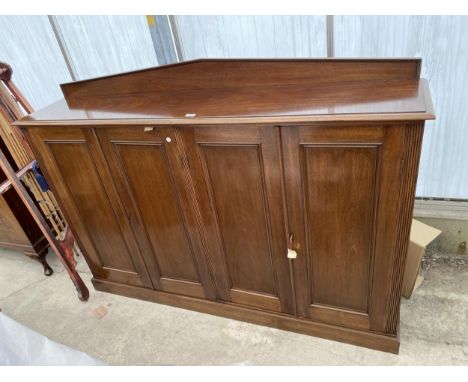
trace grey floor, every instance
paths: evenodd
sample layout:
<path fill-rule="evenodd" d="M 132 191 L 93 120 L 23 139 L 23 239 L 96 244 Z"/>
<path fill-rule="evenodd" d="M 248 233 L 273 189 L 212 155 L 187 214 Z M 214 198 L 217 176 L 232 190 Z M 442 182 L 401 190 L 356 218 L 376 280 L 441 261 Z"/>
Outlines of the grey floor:
<path fill-rule="evenodd" d="M 410 300 L 405 300 L 402 305 L 400 355 L 394 355 L 311 337 L 161 305 L 94 291 L 89 281 L 91 275 L 83 263 L 79 268 L 91 291 L 90 300 L 86 303 L 80 302 L 68 277 L 52 254 L 48 258 L 55 271 L 53 277 L 44 277 L 38 264 L 15 251 L 0 250 L 0 307 L 5 314 L 37 331 L 53 340 L 85 352 L 111 365 L 228 365 L 232 364 L 267 365 L 468 365 L 468 256 L 444 256 L 435 254 L 425 260 L 423 273 L 425 280 Z"/>

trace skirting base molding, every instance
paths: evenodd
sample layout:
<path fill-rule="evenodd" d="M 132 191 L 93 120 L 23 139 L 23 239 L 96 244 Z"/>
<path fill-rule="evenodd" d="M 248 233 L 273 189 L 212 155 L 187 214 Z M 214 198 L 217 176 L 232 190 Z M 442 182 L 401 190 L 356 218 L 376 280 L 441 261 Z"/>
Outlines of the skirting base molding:
<path fill-rule="evenodd" d="M 93 278 L 92 282 L 96 290 L 111 293 L 186 309 L 261 325 L 346 343 L 390 353 L 398 354 L 400 345 L 399 336 L 388 336 L 378 333 L 363 331 L 306 320 L 282 314 L 276 314 L 244 307 L 230 303 L 217 302 L 180 295 L 176 295 L 134 286 L 125 285 Z"/>

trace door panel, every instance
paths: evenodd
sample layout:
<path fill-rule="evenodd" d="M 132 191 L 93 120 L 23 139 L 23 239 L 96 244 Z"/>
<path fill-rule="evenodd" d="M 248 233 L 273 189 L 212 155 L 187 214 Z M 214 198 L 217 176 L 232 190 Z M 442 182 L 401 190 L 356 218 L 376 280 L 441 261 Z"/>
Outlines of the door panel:
<path fill-rule="evenodd" d="M 145 266 L 124 214 L 113 190 L 112 183 L 100 153 L 96 149 L 96 140 L 94 136 L 79 129 L 44 128 L 46 129 L 32 129 L 28 132 L 37 149 L 35 153 L 41 153 L 39 159 L 43 168 L 55 187 L 54 192 L 60 203 L 67 220 L 75 233 L 81 249 L 87 254 L 88 263 L 95 276 L 107 280 L 140 286 L 151 287 L 151 282 Z"/>
<path fill-rule="evenodd" d="M 388 231 L 383 233 L 384 218 L 392 208 L 396 208 L 398 189 L 400 162 L 392 152 L 398 152 L 400 140 L 394 129 L 377 126 L 351 126 L 347 129 L 335 126 L 323 126 L 297 127 L 282 127 L 282 135 L 289 231 L 295 237 L 293 245 L 299 254 L 294 261 L 295 284 L 299 316 L 316 320 L 363 329 L 379 329 L 383 322 L 377 311 L 383 311 L 386 299 L 382 297 L 388 284 L 389 264 L 387 258 L 391 259 L 391 246 L 384 247 L 385 241 L 392 237 L 393 228 L 387 226 Z M 379 289 L 374 287 L 375 283 L 385 285 Z M 387 187 L 384 192 L 380 192 L 383 186 Z"/>
<path fill-rule="evenodd" d="M 206 229 L 207 239 L 213 259 L 214 269 L 220 299 L 236 303 L 270 310 L 294 313 L 291 282 L 286 254 L 286 235 L 284 223 L 279 137 L 278 130 L 273 127 L 243 126 L 211 126 L 207 127 L 182 127 L 191 169 L 194 175 L 198 200 Z"/>
<path fill-rule="evenodd" d="M 375 181 L 378 164 L 378 146 L 357 146 L 349 145 L 303 145 L 304 154 L 303 161 L 305 168 L 306 210 L 308 225 L 308 239 L 310 247 L 310 278 L 311 300 L 314 304 L 342 308 L 366 313 L 368 309 L 369 270 L 372 251 L 372 221 L 375 204 Z"/>
<path fill-rule="evenodd" d="M 86 223 L 90 235 L 101 259 L 104 268 L 111 268 L 129 272 L 135 272 L 135 267 L 124 242 L 120 228 L 115 218 L 114 212 L 104 191 L 100 180 L 93 163 L 86 143 L 63 143 L 49 142 L 49 148 L 57 164 L 58 169 L 68 185 L 74 185 L 68 188 L 72 198 L 79 207 L 80 214 Z M 106 233 L 102 235 L 102 230 L 105 226 Z"/>
<path fill-rule="evenodd" d="M 183 279 L 198 282 L 198 277 L 193 258 L 193 254 L 187 236 L 184 225 L 180 224 L 183 220 L 175 191 L 174 184 L 167 166 L 167 162 L 162 144 L 152 145 L 124 144 L 114 143 L 126 177 L 127 178 L 149 236 L 159 268 L 162 277 L 176 279 Z M 151 167 L 154 176 L 144 172 Z"/>
<path fill-rule="evenodd" d="M 276 296 L 273 268 L 271 262 L 269 236 L 264 193 L 259 149 L 258 145 L 228 146 L 220 146 L 202 145 L 201 149 L 203 154 L 210 183 L 214 207 L 217 213 L 219 227 L 228 266 L 230 272 L 232 288 L 250 291 L 255 291 Z M 256 269 L 264 269 L 262 273 L 255 273 L 255 278 L 251 272 Z"/>
<path fill-rule="evenodd" d="M 179 146 L 183 143 L 176 137 L 174 129 L 162 127 L 147 131 L 140 127 L 100 128 L 98 135 L 116 183 L 118 191 L 124 204 L 146 261 L 149 265 L 153 282 L 156 288 L 165 291 L 193 296 L 215 298 L 215 293 L 207 267 L 204 252 L 193 216 L 193 207 L 189 199 L 190 179 L 184 173 L 185 162 L 180 154 L 184 150 Z"/>

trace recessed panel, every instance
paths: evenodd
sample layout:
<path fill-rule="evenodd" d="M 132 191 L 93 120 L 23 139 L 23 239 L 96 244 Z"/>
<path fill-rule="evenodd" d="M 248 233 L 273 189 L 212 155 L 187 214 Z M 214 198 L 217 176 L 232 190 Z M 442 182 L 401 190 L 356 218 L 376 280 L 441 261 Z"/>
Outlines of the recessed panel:
<path fill-rule="evenodd" d="M 167 159 L 162 145 L 142 145 L 136 144 L 117 144 L 117 150 L 133 195 L 142 218 L 158 264 L 161 277 L 173 279 L 192 281 L 200 281 L 196 270 L 192 248 L 188 238 L 173 179 L 169 168 Z"/>
<path fill-rule="evenodd" d="M 85 143 L 66 143 L 60 142 L 54 143 L 50 142 L 49 146 L 61 174 L 65 182 L 83 220 L 104 267 L 125 271 L 136 272 L 135 268 L 127 247 L 122 237 L 122 232 L 116 219 L 114 211 L 105 192 L 100 178 L 92 161 L 91 156 Z"/>
<path fill-rule="evenodd" d="M 207 182 L 212 194 L 212 200 L 217 216 L 225 258 L 230 276 L 231 288 L 269 294 L 277 296 L 275 281 L 275 277 L 272 264 L 268 221 L 267 216 L 268 212 L 265 200 L 264 176 L 262 168 L 261 154 L 257 145 L 241 145 L 237 146 L 225 145 L 202 145 L 202 150 L 205 161 Z"/>
<path fill-rule="evenodd" d="M 307 209 L 306 213 L 309 245 L 308 260 L 312 305 L 320 305 L 364 312 L 368 312 L 369 282 L 373 240 L 372 225 L 374 212 L 375 190 L 378 150 L 376 146 L 360 146 L 319 145 L 303 147 L 305 193 Z"/>

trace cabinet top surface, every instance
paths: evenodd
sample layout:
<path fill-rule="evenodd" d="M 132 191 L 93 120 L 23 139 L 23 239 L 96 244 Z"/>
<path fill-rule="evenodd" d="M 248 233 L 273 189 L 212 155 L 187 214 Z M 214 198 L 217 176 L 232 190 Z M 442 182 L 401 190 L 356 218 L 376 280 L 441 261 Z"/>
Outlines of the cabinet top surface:
<path fill-rule="evenodd" d="M 421 120 L 434 119 L 434 112 L 427 82 L 420 78 L 421 59 L 319 59 L 251 60 L 247 59 L 229 60 L 197 60 L 65 84 L 60 85 L 65 98 L 20 120 L 15 124 L 23 126 L 46 125 L 69 125 L 135 123 L 175 124 L 240 123 L 289 123 L 323 121 L 368 120 Z"/>

